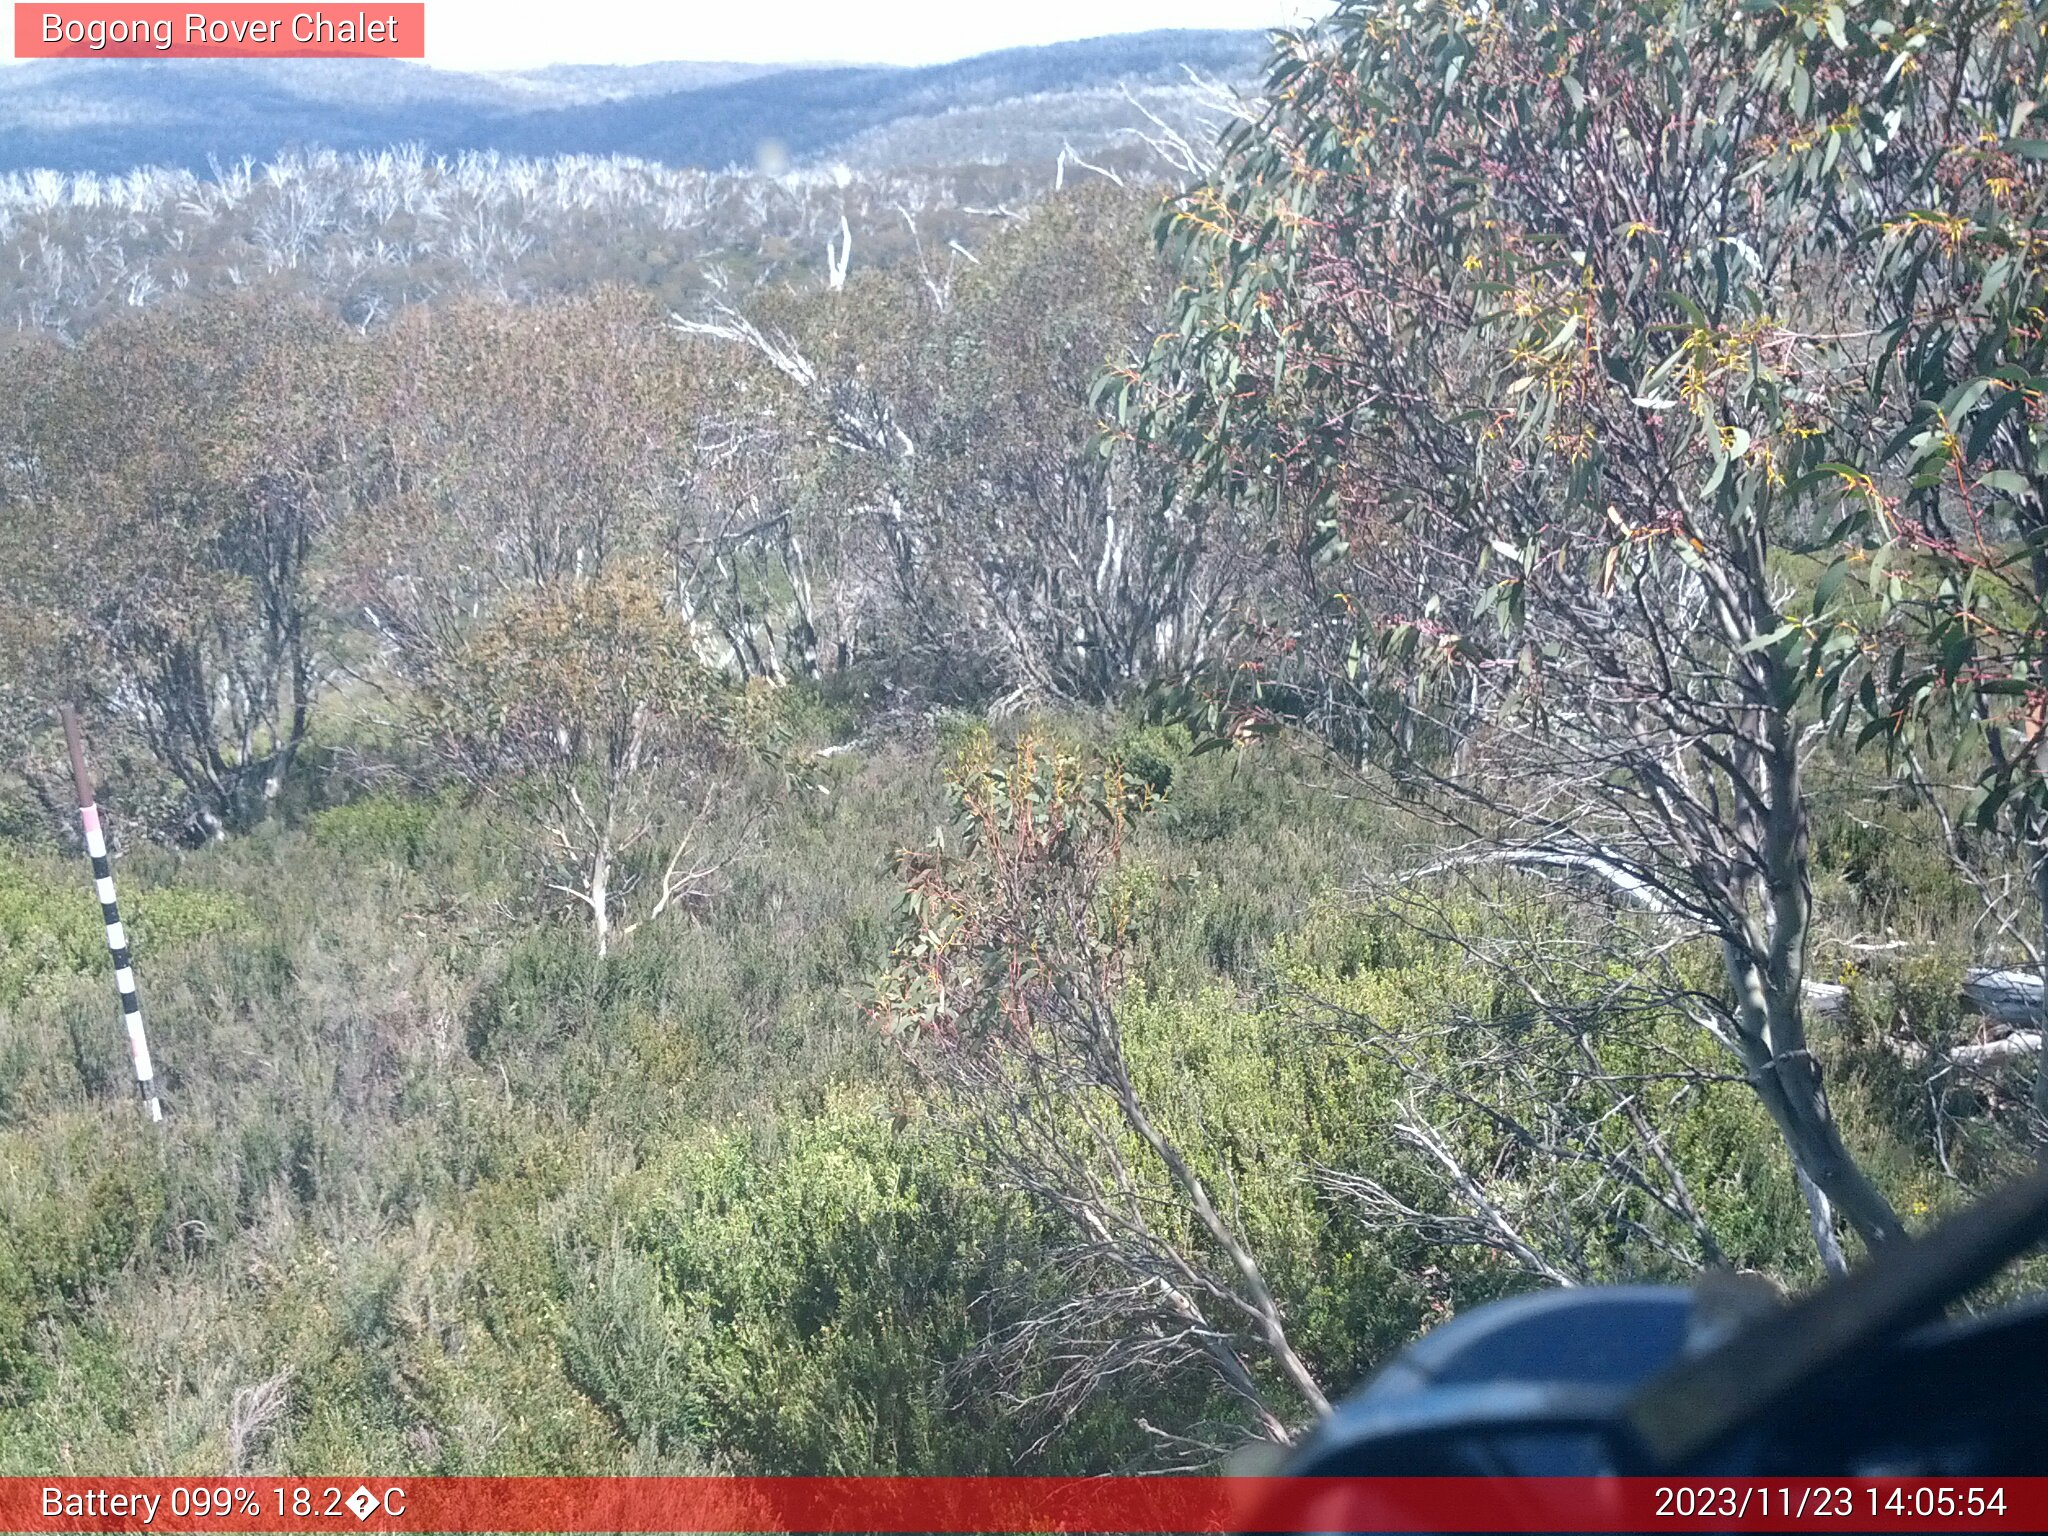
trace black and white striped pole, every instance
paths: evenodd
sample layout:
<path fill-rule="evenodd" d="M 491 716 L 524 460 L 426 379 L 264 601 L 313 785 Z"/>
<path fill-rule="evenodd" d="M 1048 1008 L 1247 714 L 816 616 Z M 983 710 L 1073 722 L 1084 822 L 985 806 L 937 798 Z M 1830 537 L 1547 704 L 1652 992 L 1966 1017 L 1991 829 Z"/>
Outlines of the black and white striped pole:
<path fill-rule="evenodd" d="M 60 709 L 70 759 L 83 832 L 94 876 L 95 891 L 102 910 L 118 995 L 137 1081 L 147 1103 L 151 1121 L 161 1121 L 163 1117 L 135 981 L 127 935 L 119 914 L 108 849 L 85 759 L 81 733 L 75 711 L 67 704 Z"/>

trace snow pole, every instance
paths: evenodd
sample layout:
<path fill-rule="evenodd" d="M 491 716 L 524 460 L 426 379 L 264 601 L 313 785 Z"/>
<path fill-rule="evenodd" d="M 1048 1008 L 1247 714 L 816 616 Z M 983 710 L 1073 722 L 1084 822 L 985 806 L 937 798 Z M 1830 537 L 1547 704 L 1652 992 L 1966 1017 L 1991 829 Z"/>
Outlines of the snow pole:
<path fill-rule="evenodd" d="M 60 708 L 86 847 L 91 862 L 96 896 L 101 906 L 119 1001 L 138 1085 L 146 1101 L 151 1121 L 163 1120 L 125 929 L 119 914 L 108 849 L 87 767 L 79 724 L 75 710 L 68 703 Z"/>

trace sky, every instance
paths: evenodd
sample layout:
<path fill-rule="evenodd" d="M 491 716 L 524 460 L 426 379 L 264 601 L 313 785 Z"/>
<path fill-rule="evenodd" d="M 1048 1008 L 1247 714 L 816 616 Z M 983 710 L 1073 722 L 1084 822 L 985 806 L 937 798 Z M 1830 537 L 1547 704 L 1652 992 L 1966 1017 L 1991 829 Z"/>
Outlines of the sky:
<path fill-rule="evenodd" d="M 934 0 L 533 0 L 427 0 L 427 64 L 457 70 L 523 69 L 555 63 L 637 63 L 674 60 L 762 62 L 865 62 L 918 64 L 947 61 L 1001 48 L 1160 28 L 1244 28 L 1286 25 L 1329 8 L 1316 0 Z M 326 8 L 337 14 L 376 6 L 334 3 Z"/>

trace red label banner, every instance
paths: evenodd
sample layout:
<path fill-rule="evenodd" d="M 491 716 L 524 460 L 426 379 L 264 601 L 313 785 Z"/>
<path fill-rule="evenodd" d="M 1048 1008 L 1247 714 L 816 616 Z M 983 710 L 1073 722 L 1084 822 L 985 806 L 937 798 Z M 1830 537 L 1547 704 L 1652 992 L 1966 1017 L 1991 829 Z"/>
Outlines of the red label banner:
<path fill-rule="evenodd" d="M 278 58 L 363 57 L 423 59 L 425 55 L 425 4 L 419 3 L 320 6 L 261 3 L 171 4 L 14 4 L 15 57 L 19 58 Z"/>
<path fill-rule="evenodd" d="M 1952 1479 L 1377 1478 L 1373 1479 L 1196 1478 L 404 1478 L 343 1476 L 323 1479 L 0 1478 L 0 1532 L 535 1532 L 932 1533 L 936 1536 L 1005 1532 L 1641 1532 L 1717 1530 L 2048 1531 L 2048 1478 Z"/>

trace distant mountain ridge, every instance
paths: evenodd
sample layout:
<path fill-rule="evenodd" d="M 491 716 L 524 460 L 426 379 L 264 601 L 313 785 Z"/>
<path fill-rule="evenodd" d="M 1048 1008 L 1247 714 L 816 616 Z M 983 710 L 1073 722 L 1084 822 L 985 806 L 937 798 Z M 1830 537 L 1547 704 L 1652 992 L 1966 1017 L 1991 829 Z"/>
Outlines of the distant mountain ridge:
<path fill-rule="evenodd" d="M 754 163 L 766 146 L 797 160 L 821 158 L 892 126 L 1040 98 L 1052 119 L 1124 87 L 1163 87 L 1183 82 L 1186 70 L 1241 85 L 1255 79 L 1267 45 L 1260 31 L 1190 31 L 1130 34 L 998 52 L 948 64 L 910 68 L 859 65 L 785 68 L 758 65 L 674 63 L 616 67 L 568 66 L 509 74 L 465 74 L 388 61 L 46 61 L 0 70 L 0 172 L 36 169 L 114 173 L 147 163 L 201 170 L 212 160 L 266 159 L 285 149 L 362 150 L 415 141 L 436 154 L 486 150 L 525 156 L 622 155 L 713 169 Z M 917 136 L 898 133 L 891 142 L 917 145 Z"/>

